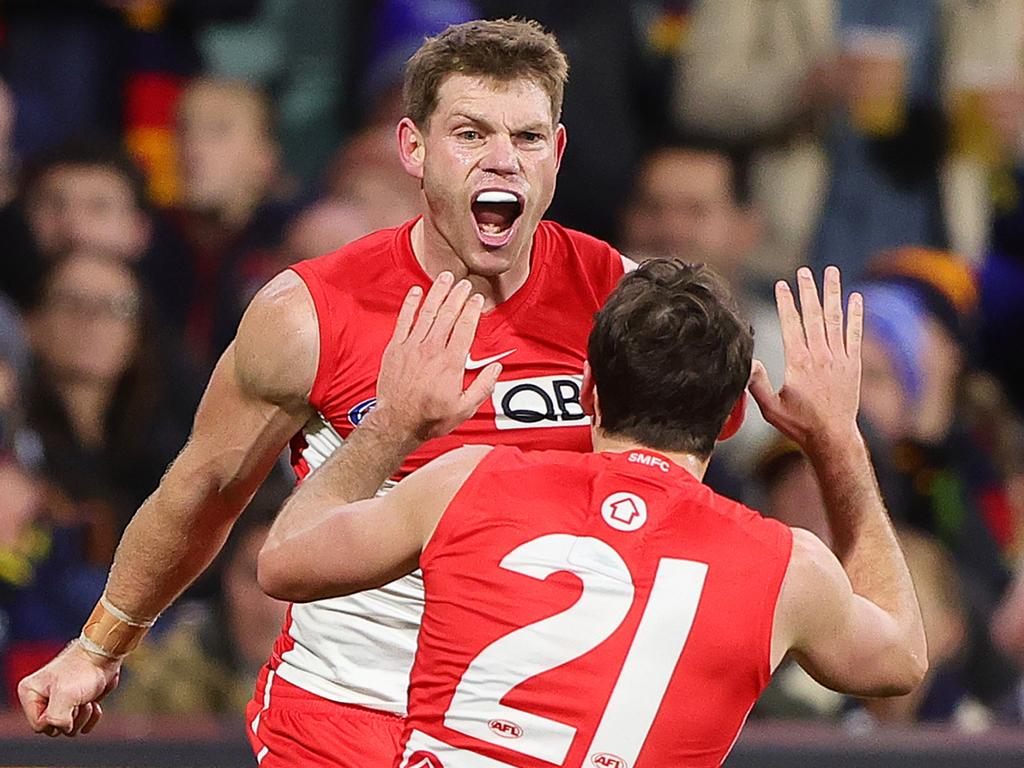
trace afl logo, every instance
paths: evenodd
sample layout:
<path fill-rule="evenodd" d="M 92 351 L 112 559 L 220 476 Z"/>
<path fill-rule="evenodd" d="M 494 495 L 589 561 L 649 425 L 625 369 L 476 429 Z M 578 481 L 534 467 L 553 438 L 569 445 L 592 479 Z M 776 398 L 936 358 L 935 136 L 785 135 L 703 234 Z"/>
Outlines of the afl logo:
<path fill-rule="evenodd" d="M 490 730 L 499 736 L 512 739 L 522 737 L 523 731 L 521 727 L 514 723 L 506 720 L 495 719 L 489 721 L 488 726 Z"/>
<path fill-rule="evenodd" d="M 353 426 L 358 426 L 365 417 L 368 412 L 375 406 L 377 402 L 376 398 L 370 398 L 355 405 L 348 413 L 348 419 Z"/>
<path fill-rule="evenodd" d="M 591 763 L 599 768 L 628 768 L 626 761 L 619 757 L 609 753 L 600 753 L 591 756 Z"/>

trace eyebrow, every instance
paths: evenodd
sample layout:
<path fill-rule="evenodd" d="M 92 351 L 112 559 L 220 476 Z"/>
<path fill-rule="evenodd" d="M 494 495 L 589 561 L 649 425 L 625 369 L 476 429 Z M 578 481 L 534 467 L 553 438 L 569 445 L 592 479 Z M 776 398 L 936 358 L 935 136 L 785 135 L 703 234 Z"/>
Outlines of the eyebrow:
<path fill-rule="evenodd" d="M 462 119 L 487 128 L 493 128 L 492 122 L 487 119 L 480 116 L 462 112 L 458 112 L 453 114 L 450 118 L 452 122 L 457 122 Z M 531 132 L 548 134 L 552 130 L 551 126 L 542 121 L 535 121 L 514 130 L 513 133 L 518 133 Z"/>

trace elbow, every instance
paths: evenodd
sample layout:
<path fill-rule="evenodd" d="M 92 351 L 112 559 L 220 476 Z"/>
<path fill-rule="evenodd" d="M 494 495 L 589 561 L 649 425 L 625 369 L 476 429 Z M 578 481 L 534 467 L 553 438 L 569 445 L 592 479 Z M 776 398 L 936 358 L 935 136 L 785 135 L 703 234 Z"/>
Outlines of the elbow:
<path fill-rule="evenodd" d="M 885 694 L 891 696 L 903 696 L 912 693 L 925 681 L 929 668 L 929 663 L 926 656 L 909 653 L 904 658 L 893 676 L 891 692 Z"/>
<path fill-rule="evenodd" d="M 293 574 L 287 566 L 286 559 L 280 547 L 267 544 L 262 548 L 257 561 L 257 581 L 261 589 L 269 596 L 276 599 L 291 602 L 300 602 L 304 599 L 300 592 L 301 584 L 296 583 Z"/>
<path fill-rule="evenodd" d="M 902 649 L 893 659 L 881 685 L 868 695 L 880 697 L 895 697 L 908 695 L 916 690 L 926 679 L 929 669 L 929 663 L 925 652 L 920 653 L 907 649 Z"/>

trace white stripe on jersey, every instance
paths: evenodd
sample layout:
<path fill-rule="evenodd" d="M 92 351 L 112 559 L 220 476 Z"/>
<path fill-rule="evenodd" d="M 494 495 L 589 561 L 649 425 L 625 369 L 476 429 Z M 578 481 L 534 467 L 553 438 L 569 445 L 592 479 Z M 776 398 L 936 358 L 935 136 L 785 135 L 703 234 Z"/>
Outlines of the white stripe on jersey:
<path fill-rule="evenodd" d="M 277 672 L 283 680 L 329 700 L 360 705 L 405 715 L 407 693 L 424 603 L 422 576 L 418 571 L 381 588 L 351 595 L 292 606 L 289 633 L 295 646 L 284 654 Z M 343 443 L 343 439 L 322 415 L 316 414 L 302 430 L 307 444 L 302 454 L 313 473 Z M 377 493 L 383 494 L 397 484 L 389 478 Z"/>

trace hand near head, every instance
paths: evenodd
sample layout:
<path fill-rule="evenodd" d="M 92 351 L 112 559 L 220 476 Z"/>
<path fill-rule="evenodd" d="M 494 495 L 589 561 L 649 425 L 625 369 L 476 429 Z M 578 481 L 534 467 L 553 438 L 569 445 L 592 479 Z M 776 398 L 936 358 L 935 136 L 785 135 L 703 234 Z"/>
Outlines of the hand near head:
<path fill-rule="evenodd" d="M 452 274 L 443 271 L 421 302 L 422 290 L 417 286 L 410 290 L 402 306 L 392 338 L 384 352 L 377 384 L 377 405 L 370 415 L 376 420 L 384 420 L 388 428 L 401 430 L 421 441 L 445 435 L 470 417 L 491 394 L 501 370 L 499 362 L 487 366 L 467 388 L 463 389 L 466 362 L 483 307 L 483 299 L 479 294 L 473 295 L 471 284 L 464 279 L 455 284 Z"/>
<path fill-rule="evenodd" d="M 861 342 L 863 334 L 863 300 L 859 294 L 850 295 L 845 330 L 840 276 L 838 268 L 827 267 L 824 276 L 824 303 L 820 302 L 814 278 L 809 268 L 802 268 L 796 273 L 801 306 L 798 312 L 790 286 L 784 280 L 776 284 L 776 299 L 783 340 L 786 367 L 784 384 L 778 392 L 774 391 L 762 364 L 755 359 L 749 389 L 765 419 L 808 453 L 857 434 L 856 420 L 859 404 L 861 373 Z"/>
<path fill-rule="evenodd" d="M 22 708 L 33 730 L 50 736 L 87 734 L 95 727 L 102 715 L 101 699 L 117 686 L 121 665 L 120 660 L 103 659 L 84 650 L 75 640 L 45 666 L 20 681 L 17 691 Z"/>

